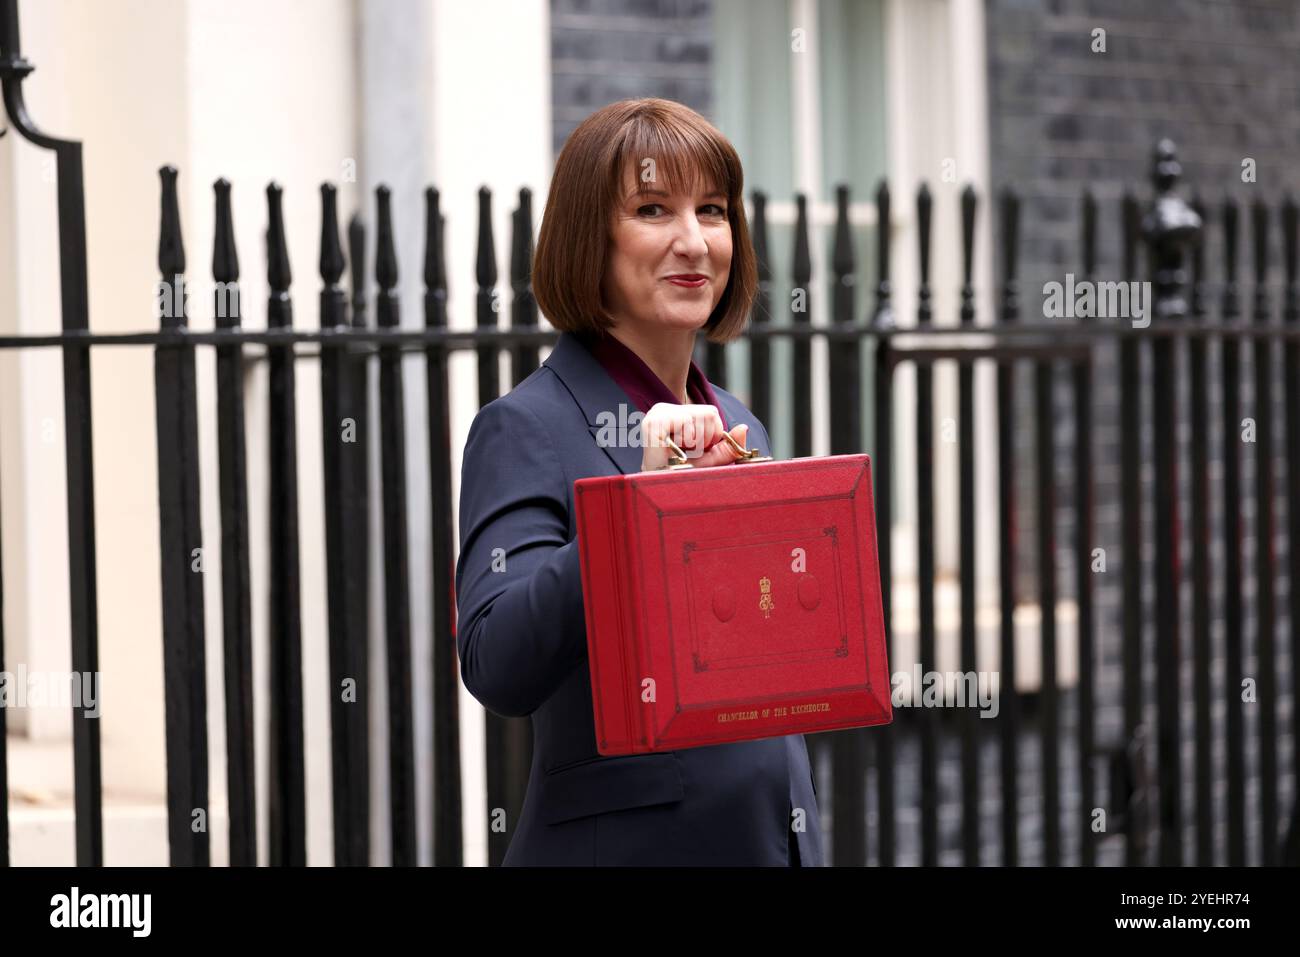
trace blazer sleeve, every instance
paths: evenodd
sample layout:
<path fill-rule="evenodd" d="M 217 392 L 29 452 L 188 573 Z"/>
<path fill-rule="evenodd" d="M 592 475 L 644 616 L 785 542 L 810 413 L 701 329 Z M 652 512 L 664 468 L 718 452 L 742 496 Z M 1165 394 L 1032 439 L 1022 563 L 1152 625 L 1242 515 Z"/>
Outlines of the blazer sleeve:
<path fill-rule="evenodd" d="M 771 441 L 766 430 L 765 426 L 759 418 L 755 415 L 753 419 L 763 437 L 766 454 L 774 458 L 775 454 L 772 448 Z M 747 444 L 751 445 L 754 443 L 750 442 Z"/>
<path fill-rule="evenodd" d="M 463 682 L 472 695 L 489 710 L 509 718 L 529 715 L 549 698 L 587 654 L 584 607 L 577 540 L 568 543 L 568 489 L 564 470 L 535 413 L 525 405 L 495 400 L 482 408 L 472 423 L 463 454 L 459 514 L 459 555 L 456 562 L 457 644 Z"/>

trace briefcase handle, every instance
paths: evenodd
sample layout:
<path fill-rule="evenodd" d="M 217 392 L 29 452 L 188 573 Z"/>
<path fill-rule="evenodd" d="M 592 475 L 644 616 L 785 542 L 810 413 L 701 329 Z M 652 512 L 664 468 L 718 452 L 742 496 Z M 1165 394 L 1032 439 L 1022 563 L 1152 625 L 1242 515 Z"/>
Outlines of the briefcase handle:
<path fill-rule="evenodd" d="M 747 449 L 740 445 L 729 432 L 723 431 L 723 438 L 730 443 L 739 456 L 732 464 L 738 464 L 750 462 L 765 462 L 772 461 L 772 456 L 763 456 L 759 454 L 760 450 L 756 448 Z M 667 469 L 684 468 L 691 468 L 685 453 L 670 437 L 666 437 L 666 442 L 672 454 L 670 456 L 666 465 L 662 467 Z"/>

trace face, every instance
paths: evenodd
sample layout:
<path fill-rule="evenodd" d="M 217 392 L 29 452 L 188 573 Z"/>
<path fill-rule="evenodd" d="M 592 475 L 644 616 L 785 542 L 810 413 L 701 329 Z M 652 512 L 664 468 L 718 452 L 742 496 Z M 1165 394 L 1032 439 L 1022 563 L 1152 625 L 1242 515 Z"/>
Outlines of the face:
<path fill-rule="evenodd" d="M 692 189 L 645 184 L 649 192 L 635 192 L 637 177 L 627 176 L 622 200 L 614 210 L 609 253 L 603 284 L 605 303 L 616 322 L 696 331 L 704 326 L 726 289 L 732 257 L 732 237 L 725 194 L 703 180 Z"/>

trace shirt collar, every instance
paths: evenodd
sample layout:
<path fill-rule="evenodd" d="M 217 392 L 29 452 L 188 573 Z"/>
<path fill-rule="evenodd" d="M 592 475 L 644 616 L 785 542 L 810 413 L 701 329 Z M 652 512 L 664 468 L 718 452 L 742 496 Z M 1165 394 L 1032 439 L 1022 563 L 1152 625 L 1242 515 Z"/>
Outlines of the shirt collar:
<path fill-rule="evenodd" d="M 604 332 L 583 334 L 580 339 L 607 372 L 624 391 L 642 413 L 647 413 L 653 405 L 660 402 L 680 404 L 679 400 L 668 387 L 638 355 L 614 336 Z M 709 404 L 717 408 L 725 430 L 729 428 L 725 414 L 710 383 L 696 362 L 691 360 L 686 387 L 688 401 L 693 404 Z"/>

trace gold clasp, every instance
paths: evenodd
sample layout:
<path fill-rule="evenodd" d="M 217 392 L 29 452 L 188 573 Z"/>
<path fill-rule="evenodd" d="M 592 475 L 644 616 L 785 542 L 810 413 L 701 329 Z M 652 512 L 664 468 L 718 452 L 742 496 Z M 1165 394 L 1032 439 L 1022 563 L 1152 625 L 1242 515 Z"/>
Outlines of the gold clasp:
<path fill-rule="evenodd" d="M 723 437 L 740 456 L 732 464 L 773 461 L 771 456 L 762 456 L 757 448 L 747 449 L 739 444 L 730 433 L 723 431 Z M 664 438 L 671 452 L 667 465 L 663 467 L 667 469 L 686 468 L 691 468 L 685 453 L 669 436 Z"/>

